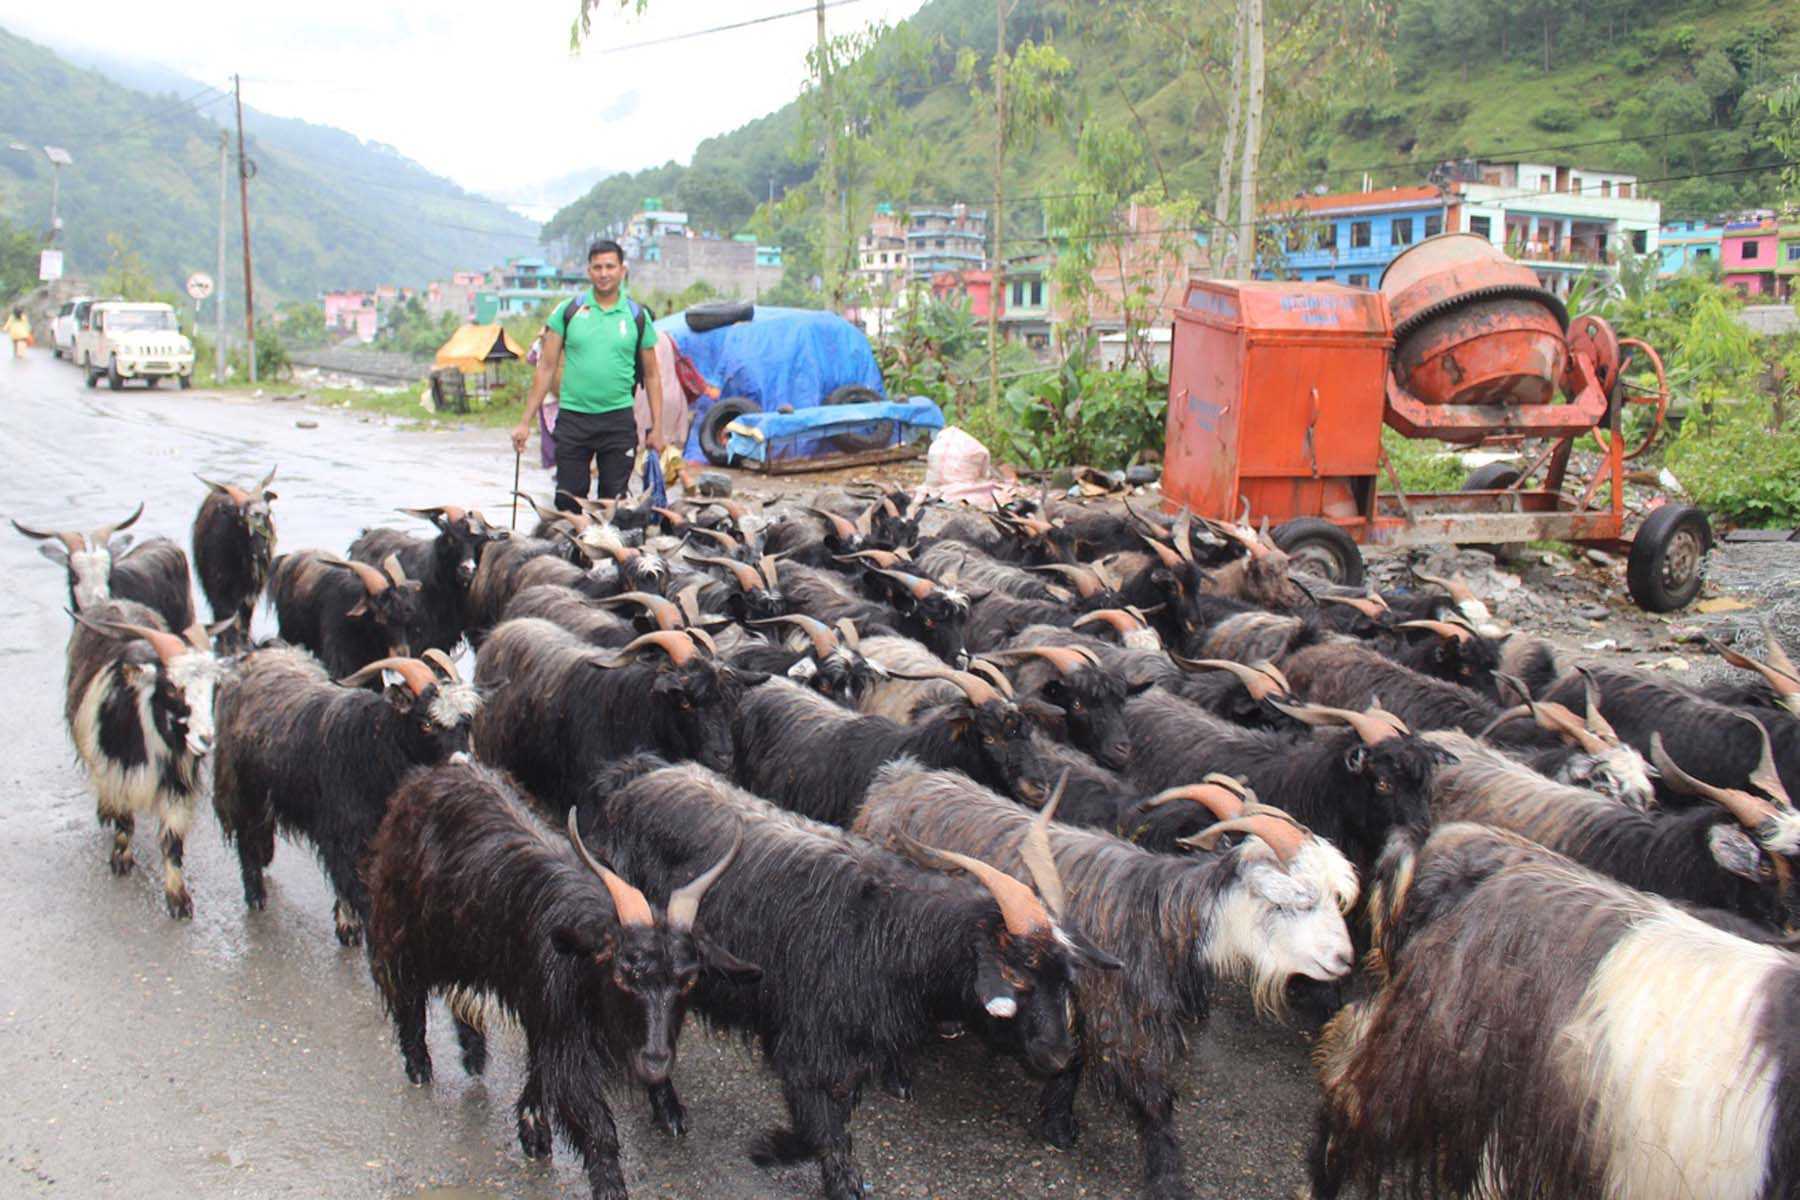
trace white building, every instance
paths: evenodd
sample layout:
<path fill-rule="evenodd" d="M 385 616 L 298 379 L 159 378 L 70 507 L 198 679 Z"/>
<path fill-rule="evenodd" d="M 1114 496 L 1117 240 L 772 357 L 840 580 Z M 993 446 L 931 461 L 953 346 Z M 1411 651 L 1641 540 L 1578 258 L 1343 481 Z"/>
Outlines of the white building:
<path fill-rule="evenodd" d="M 1630 174 L 1526 162 L 1481 162 L 1450 181 L 1445 229 L 1482 235 L 1518 261 L 1535 269 L 1546 288 L 1565 295 L 1572 281 L 1585 271 L 1612 268 L 1623 254 L 1646 254 L 1658 251 L 1661 203 L 1643 196 L 1637 178 Z"/>

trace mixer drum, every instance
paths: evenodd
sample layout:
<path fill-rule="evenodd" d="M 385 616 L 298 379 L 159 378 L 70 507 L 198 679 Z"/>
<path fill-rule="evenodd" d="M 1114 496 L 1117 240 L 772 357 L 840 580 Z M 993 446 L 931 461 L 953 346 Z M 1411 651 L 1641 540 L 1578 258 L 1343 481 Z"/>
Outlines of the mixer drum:
<path fill-rule="evenodd" d="M 1567 312 L 1559 299 L 1540 285 L 1535 272 L 1512 261 L 1480 235 L 1458 233 L 1427 239 L 1405 250 L 1390 263 L 1379 286 L 1395 324 L 1393 366 L 1397 382 L 1416 399 L 1428 405 L 1541 405 L 1554 401 L 1567 362 Z"/>

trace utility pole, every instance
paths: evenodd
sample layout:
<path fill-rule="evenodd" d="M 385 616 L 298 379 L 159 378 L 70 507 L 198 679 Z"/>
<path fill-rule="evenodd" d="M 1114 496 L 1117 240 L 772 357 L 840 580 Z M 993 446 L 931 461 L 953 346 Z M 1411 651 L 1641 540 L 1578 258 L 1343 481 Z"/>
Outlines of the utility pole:
<path fill-rule="evenodd" d="M 833 104 L 830 51 L 826 30 L 825 0 L 816 0 L 817 51 L 825 136 L 823 171 L 824 193 L 821 206 L 825 220 L 823 276 L 828 308 L 835 313 L 839 307 L 841 286 L 839 282 L 841 253 L 838 249 L 837 142 L 837 114 Z"/>
<path fill-rule="evenodd" d="M 219 188 L 217 266 L 215 290 L 216 317 L 215 382 L 223 383 L 226 373 L 225 319 L 228 181 L 227 166 L 229 154 L 229 133 L 221 128 L 219 142 Z"/>
<path fill-rule="evenodd" d="M 989 402 L 997 405 L 1000 393 L 998 376 L 999 312 L 1004 286 L 1004 263 L 1003 176 L 1007 119 L 1005 86 L 1006 70 L 1006 19 L 1010 5 L 1008 0 L 995 0 L 996 22 L 996 53 L 993 65 L 994 104 L 995 108 L 993 206 L 990 216 L 994 253 L 991 265 L 988 306 Z"/>
<path fill-rule="evenodd" d="M 248 378 L 254 384 L 257 380 L 250 227 L 248 211 L 248 191 L 249 167 L 244 153 L 243 126 L 240 78 L 234 74 L 234 100 L 236 108 L 237 142 L 237 161 L 240 187 L 246 318 Z"/>

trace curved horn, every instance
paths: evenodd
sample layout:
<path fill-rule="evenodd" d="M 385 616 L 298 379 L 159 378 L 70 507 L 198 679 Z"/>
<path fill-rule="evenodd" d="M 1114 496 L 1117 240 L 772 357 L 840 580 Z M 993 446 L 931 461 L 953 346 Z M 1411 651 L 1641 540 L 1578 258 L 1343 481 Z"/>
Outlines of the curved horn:
<path fill-rule="evenodd" d="M 649 904 L 643 893 L 620 877 L 595 858 L 585 845 L 578 830 L 577 809 L 571 806 L 567 820 L 567 830 L 570 840 L 583 862 L 601 879 L 609 894 L 619 923 L 623 926 L 651 927 L 654 923 L 654 918 Z"/>
<path fill-rule="evenodd" d="M 1066 913 L 1066 896 L 1049 838 L 1048 829 L 1065 790 L 1069 771 L 1065 769 L 1048 799 L 1028 827 L 1019 854 L 1049 912 L 1058 920 Z"/>
<path fill-rule="evenodd" d="M 675 666 L 683 666 L 699 652 L 688 630 L 660 630 L 636 638 L 621 649 L 611 662 L 597 665 L 621 666 L 634 660 L 642 649 L 652 646 L 662 650 Z"/>
<path fill-rule="evenodd" d="M 626 603 L 639 604 L 649 612 L 660 628 L 666 631 L 680 630 L 683 626 L 682 613 L 677 604 L 663 596 L 639 591 L 627 591 L 593 601 L 603 607 L 616 607 Z"/>
<path fill-rule="evenodd" d="M 732 574 L 743 591 L 752 591 L 764 587 L 764 583 L 754 568 L 737 560 L 715 556 L 697 554 L 689 550 L 683 555 L 690 560 L 724 568 Z"/>
<path fill-rule="evenodd" d="M 874 514 L 880 506 L 880 502 L 874 502 L 856 518 L 855 529 L 857 533 L 865 537 L 869 536 L 873 530 L 873 522 Z"/>
<path fill-rule="evenodd" d="M 418 659 L 407 657 L 396 656 L 381 659 L 363 666 L 351 675 L 337 681 L 343 687 L 359 687 L 384 671 L 391 670 L 400 675 L 408 689 L 416 696 L 437 683 L 437 677 L 430 666 Z"/>
<path fill-rule="evenodd" d="M 397 553 L 389 555 L 382 560 L 382 568 L 395 585 L 403 585 L 409 581 Z"/>
<path fill-rule="evenodd" d="M 1094 609 L 1072 622 L 1071 628 L 1080 628 L 1086 625 L 1097 623 L 1106 623 L 1122 636 L 1147 628 L 1148 624 L 1133 612 L 1119 608 Z"/>
<path fill-rule="evenodd" d="M 1313 726 L 1342 724 L 1351 727 L 1366 745 L 1373 745 L 1408 732 L 1404 725 L 1398 724 L 1397 719 L 1390 719 L 1370 713 L 1310 704 L 1292 706 L 1271 700 L 1272 704 L 1280 711 L 1298 721 Z"/>
<path fill-rule="evenodd" d="M 1015 660 L 1025 657 L 1036 657 L 1050 663 L 1060 675 L 1069 675 L 1086 667 L 1099 665 L 1099 661 L 1092 651 L 1084 647 L 1045 645 L 1020 648 L 989 653 L 981 657 L 991 661 Z"/>
<path fill-rule="evenodd" d="M 691 523 L 683 529 L 686 535 L 707 537 L 718 543 L 721 548 L 727 551 L 738 551 L 741 547 L 739 540 L 725 531 L 697 525 Z"/>
<path fill-rule="evenodd" d="M 661 517 L 674 528 L 683 529 L 691 524 L 688 518 L 683 514 L 671 508 L 652 505 L 650 511 Z"/>
<path fill-rule="evenodd" d="M 923 599 L 931 594 L 935 586 L 930 580 L 898 571 L 885 568 L 872 568 L 876 574 L 889 578 L 904 587 L 917 599 Z"/>
<path fill-rule="evenodd" d="M 779 579 L 778 562 L 775 556 L 764 554 L 759 558 L 758 567 L 767 589 L 772 592 L 778 590 L 780 586 Z"/>
<path fill-rule="evenodd" d="M 891 569 L 895 568 L 897 564 L 912 561 L 903 552 L 873 548 L 860 550 L 844 555 L 833 555 L 836 561 L 863 563 L 865 560 L 875 562 L 879 567 Z"/>
<path fill-rule="evenodd" d="M 77 532 L 67 531 L 41 531 L 25 526 L 15 519 L 11 523 L 19 533 L 35 540 L 58 540 L 70 554 L 86 550 L 85 536 Z"/>
<path fill-rule="evenodd" d="M 1171 537 L 1176 554 L 1183 560 L 1189 563 L 1194 563 L 1191 541 L 1191 530 L 1192 518 L 1188 508 L 1184 505 L 1175 519 L 1171 531 Z"/>
<path fill-rule="evenodd" d="M 460 682 L 460 675 L 449 655 L 439 648 L 433 647 L 427 649 L 419 656 L 421 660 L 431 665 L 446 682 Z"/>
<path fill-rule="evenodd" d="M 351 571 L 356 575 L 369 595 L 377 595 L 389 589 L 394 584 L 387 575 L 366 563 L 355 560 L 343 559 L 330 556 L 321 556 L 319 560 L 327 565 Z"/>
<path fill-rule="evenodd" d="M 966 672 L 948 670 L 934 674 L 934 677 L 946 679 L 961 689 L 970 702 L 978 706 L 991 703 L 998 704 L 1003 702 L 1003 697 L 993 684 L 977 675 Z"/>
<path fill-rule="evenodd" d="M 567 518 L 572 515 L 551 507 L 547 507 L 532 494 L 522 491 L 514 491 L 513 495 L 526 501 L 542 521 L 550 521 Z"/>
<path fill-rule="evenodd" d="M 1106 591 L 1105 583 L 1096 571 L 1088 566 L 1056 563 L 1030 567 L 1026 570 L 1037 572 L 1052 572 L 1063 576 L 1072 582 L 1080 598 L 1087 599 Z"/>
<path fill-rule="evenodd" d="M 1748 780 L 1765 794 L 1785 807 L 1792 808 L 1792 801 L 1780 777 L 1773 758 L 1771 738 L 1767 727 L 1750 715 L 1742 712 L 1734 714 L 1749 723 L 1756 729 L 1760 740 L 1760 754 L 1758 767 L 1747 776 Z"/>
<path fill-rule="evenodd" d="M 1178 800 L 1195 802 L 1206 808 L 1217 821 L 1231 820 L 1244 814 L 1247 803 L 1255 803 L 1255 795 L 1228 777 L 1209 774 L 1204 782 L 1165 789 L 1143 803 L 1145 808 L 1156 808 Z"/>
<path fill-rule="evenodd" d="M 1345 596 L 1325 595 L 1318 598 L 1320 602 L 1338 604 L 1353 608 L 1372 621 L 1380 621 L 1382 617 L 1389 614 L 1391 610 L 1376 596 L 1372 594 L 1363 596 Z"/>
<path fill-rule="evenodd" d="M 750 620 L 748 624 L 757 625 L 790 624 L 804 631 L 809 639 L 816 656 L 822 659 L 836 651 L 839 647 L 837 634 L 827 625 L 813 617 L 803 614 L 788 614 L 769 618 Z"/>
<path fill-rule="evenodd" d="M 89 536 L 96 548 L 103 547 L 113 535 L 133 525 L 141 517 L 145 506 L 141 500 L 131 514 L 122 521 L 100 527 Z"/>
<path fill-rule="evenodd" d="M 722 858 L 710 868 L 671 894 L 666 910 L 669 927 L 676 932 L 687 932 L 692 930 L 704 895 L 709 888 L 730 865 L 741 847 L 742 831 L 740 826 L 731 846 Z"/>
<path fill-rule="evenodd" d="M 960 869 L 975 877 L 995 899 L 1007 930 L 1016 937 L 1050 930 L 1053 922 L 1044 904 L 1031 889 L 1010 875 L 974 857 L 925 845 L 901 833 L 900 843 L 916 861 L 943 869 Z"/>
<path fill-rule="evenodd" d="M 1415 568 L 1411 568 L 1411 573 L 1416 580 L 1439 588 L 1449 594 L 1454 602 L 1460 604 L 1478 598 L 1462 576 L 1458 574 L 1449 579 L 1433 576 Z"/>
<path fill-rule="evenodd" d="M 232 484 L 215 481 L 195 473 L 195 478 L 206 486 L 212 491 L 225 494 L 235 504 L 243 505 L 251 498 L 242 488 Z"/>
<path fill-rule="evenodd" d="M 1012 683 L 994 663 L 982 657 L 977 657 L 969 661 L 969 673 L 988 680 L 1006 699 L 1011 699 L 1015 693 Z"/>
<path fill-rule="evenodd" d="M 1577 666 L 1576 671 L 1583 677 L 1585 700 L 1585 725 L 1588 730 L 1613 745 L 1619 744 L 1620 740 L 1616 732 L 1602 714 L 1600 687 L 1590 668 Z"/>
<path fill-rule="evenodd" d="M 1432 632 L 1442 639 L 1454 640 L 1461 644 L 1469 641 L 1474 635 L 1472 631 L 1460 625 L 1450 622 L 1427 619 L 1401 621 L 1395 628 L 1406 629 L 1424 629 Z"/>
<path fill-rule="evenodd" d="M 1712 800 L 1728 811 L 1748 830 L 1754 833 L 1778 814 L 1777 806 L 1767 799 L 1738 789 L 1721 787 L 1703 782 L 1689 775 L 1672 761 L 1662 741 L 1661 735 L 1658 731 L 1651 736 L 1651 761 L 1672 788 Z"/>
<path fill-rule="evenodd" d="M 1784 704 L 1791 704 L 1796 697 L 1800 697 L 1800 677 L 1770 627 L 1765 622 L 1764 627 L 1769 661 L 1760 661 L 1743 654 L 1708 637 L 1703 640 L 1725 661 L 1735 668 L 1753 671 L 1762 676 L 1776 694 L 1783 699 Z"/>
<path fill-rule="evenodd" d="M 849 520 L 831 511 L 807 505 L 807 510 L 825 519 L 829 524 L 840 541 L 848 541 L 858 536 L 857 526 Z"/>
<path fill-rule="evenodd" d="M 270 470 L 258 483 L 255 490 L 259 493 L 266 491 L 275 479 L 278 469 L 278 464 L 271 466 Z"/>
<path fill-rule="evenodd" d="M 181 638 L 167 631 L 127 622 L 103 622 L 92 619 L 79 612 L 71 612 L 71 616 L 79 623 L 102 635 L 130 640 L 141 639 L 149 643 L 160 661 L 166 665 L 194 649 Z"/>
<path fill-rule="evenodd" d="M 1227 671 L 1239 680 L 1254 699 L 1259 700 L 1269 699 L 1275 696 L 1290 694 L 1284 680 L 1279 681 L 1267 671 L 1231 660 L 1221 659 L 1188 659 L 1171 653 L 1170 657 L 1178 665 L 1187 670 L 1220 670 Z"/>
<path fill-rule="evenodd" d="M 1147 534 L 1139 533 L 1142 540 L 1153 550 L 1163 566 L 1169 569 L 1174 569 L 1180 566 L 1183 561 L 1182 557 L 1170 547 L 1160 540 Z"/>
<path fill-rule="evenodd" d="M 860 651 L 860 635 L 853 620 L 848 617 L 842 617 L 837 621 L 836 625 L 842 637 L 844 644 L 854 651 Z"/>
<path fill-rule="evenodd" d="M 1178 840 L 1178 844 L 1212 851 L 1221 836 L 1229 832 L 1240 832 L 1256 836 L 1269 845 L 1284 866 L 1290 863 L 1303 847 L 1308 834 L 1306 830 L 1276 810 L 1265 807 L 1254 813 L 1215 823 L 1197 834 Z"/>

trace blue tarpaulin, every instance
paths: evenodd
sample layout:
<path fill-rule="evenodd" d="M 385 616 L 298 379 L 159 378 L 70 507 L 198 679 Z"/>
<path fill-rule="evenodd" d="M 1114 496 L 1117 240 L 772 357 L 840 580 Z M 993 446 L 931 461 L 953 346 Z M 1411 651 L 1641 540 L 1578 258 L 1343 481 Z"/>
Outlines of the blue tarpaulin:
<path fill-rule="evenodd" d="M 789 413 L 763 412 L 739 416 L 726 427 L 728 451 L 735 456 L 760 463 L 874 449 L 925 439 L 946 424 L 940 408 L 928 398 L 917 397 L 905 402 L 886 402 L 813 407 Z"/>
<path fill-rule="evenodd" d="M 690 330 L 681 312 L 655 321 L 657 331 L 671 337 L 706 380 L 719 388 L 721 397 L 746 396 L 771 413 L 784 404 L 798 410 L 818 406 L 831 391 L 845 385 L 861 385 L 885 396 L 880 373 L 867 336 L 852 324 L 833 313 L 757 305 L 751 320 L 700 333 Z M 690 461 L 705 461 L 698 444 L 699 420 L 714 401 L 703 396 L 696 404 L 685 455 Z"/>

